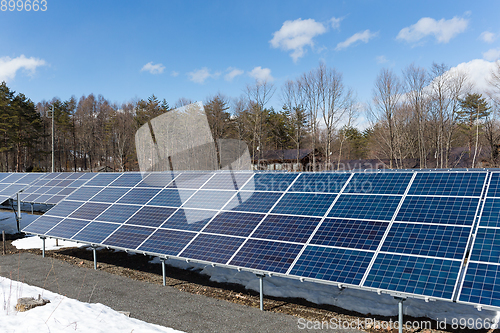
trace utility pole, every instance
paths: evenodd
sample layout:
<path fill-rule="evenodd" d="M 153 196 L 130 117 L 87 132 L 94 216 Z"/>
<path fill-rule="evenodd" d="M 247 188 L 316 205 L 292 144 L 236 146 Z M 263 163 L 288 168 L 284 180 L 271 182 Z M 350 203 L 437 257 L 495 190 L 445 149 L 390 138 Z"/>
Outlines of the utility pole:
<path fill-rule="evenodd" d="M 55 172 L 55 166 L 54 149 L 54 104 L 52 104 L 52 115 L 51 113 L 52 123 L 52 158 L 51 171 L 52 173 Z"/>

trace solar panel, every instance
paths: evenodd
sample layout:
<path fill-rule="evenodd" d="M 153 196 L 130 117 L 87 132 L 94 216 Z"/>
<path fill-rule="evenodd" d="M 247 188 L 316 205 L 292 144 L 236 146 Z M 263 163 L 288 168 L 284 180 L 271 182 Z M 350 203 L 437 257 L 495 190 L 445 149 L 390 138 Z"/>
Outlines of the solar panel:
<path fill-rule="evenodd" d="M 289 274 L 296 276 L 351 284 L 356 286 L 360 283 L 373 256 L 373 252 L 333 248 L 318 246 L 308 246 Z"/>
<path fill-rule="evenodd" d="M 384 253 L 380 253 L 377 257 L 365 281 L 364 286 L 380 289 L 392 290 L 400 292 L 409 293 L 451 300 L 458 277 L 461 261 L 456 261 L 445 259 L 422 257 Z"/>
<path fill-rule="evenodd" d="M 391 220 L 402 197 L 400 196 L 365 195 L 342 195 L 335 204 L 330 212 L 329 211 L 328 217 L 363 219 L 380 220 Z"/>
<path fill-rule="evenodd" d="M 29 233 L 62 238 L 159 255 L 188 259 L 321 282 L 355 286 L 359 288 L 421 297 L 428 297 L 500 307 L 500 296 L 486 292 L 490 284 L 498 286 L 492 276 L 500 265 L 500 217 L 500 196 L 496 192 L 500 173 L 488 171 L 407 171 L 397 172 L 286 173 L 282 172 L 171 172 L 98 174 L 78 189 L 73 191 L 51 210 L 23 230 Z M 70 177 L 62 173 L 39 179 L 31 184 L 36 195 L 65 196 L 53 188 L 47 189 L 49 182 L 71 186 Z M 481 280 L 487 274 L 489 279 Z"/>

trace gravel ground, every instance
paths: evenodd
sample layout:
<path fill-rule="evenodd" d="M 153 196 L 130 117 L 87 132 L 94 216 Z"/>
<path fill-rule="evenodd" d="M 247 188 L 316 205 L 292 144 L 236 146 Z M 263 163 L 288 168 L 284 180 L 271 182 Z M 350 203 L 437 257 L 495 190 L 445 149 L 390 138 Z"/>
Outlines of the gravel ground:
<path fill-rule="evenodd" d="M 148 263 L 152 257 L 139 255 L 130 255 L 124 252 L 116 252 L 112 250 L 102 250 L 98 252 L 98 272 L 94 271 L 92 252 L 82 248 L 71 248 L 46 252 L 47 259 L 41 259 L 41 250 L 17 250 L 8 240 L 6 246 L 8 255 L 0 260 L 0 268 L 5 267 L 6 259 L 10 257 L 11 266 L 15 264 L 14 258 L 22 258 L 22 275 L 26 277 L 26 283 L 45 287 L 37 283 L 30 283 L 29 276 L 33 275 L 33 265 L 41 265 L 50 270 L 54 264 L 67 266 L 61 267 L 57 270 L 59 275 L 64 271 L 71 271 L 78 279 L 66 278 L 72 288 L 83 285 L 82 276 L 107 273 L 97 283 L 95 292 L 88 290 L 95 282 L 87 277 L 85 287 L 88 294 L 62 293 L 87 302 L 91 291 L 91 302 L 100 302 L 110 306 L 116 310 L 131 311 L 124 308 L 116 308 L 117 303 L 130 307 L 142 303 L 146 308 L 145 313 L 132 312 L 132 317 L 189 332 L 233 332 L 237 331 L 248 332 L 280 332 L 305 331 L 298 329 L 298 319 L 316 322 L 332 321 L 364 322 L 366 318 L 374 318 L 380 321 L 397 321 L 397 317 L 368 316 L 329 305 L 314 304 L 301 299 L 266 297 L 264 303 L 265 313 L 259 311 L 259 294 L 245 289 L 241 286 L 233 284 L 223 284 L 210 281 L 208 276 L 200 274 L 195 271 L 184 270 L 168 266 L 166 283 L 170 288 L 161 287 L 162 280 L 161 265 Z M 190 311 L 183 309 L 168 315 L 168 322 L 165 322 L 165 310 L 159 305 L 148 304 L 156 301 L 155 293 L 164 293 L 166 289 L 170 291 L 168 297 L 170 303 L 164 306 L 185 306 L 186 302 L 194 303 Z M 445 330 L 426 329 L 422 330 L 404 330 L 404 332 L 500 332 L 500 330 L 453 330 L 449 327 Z M 366 332 L 397 332 L 397 329 L 391 330 L 375 327 L 364 328 Z M 129 299 L 130 283 L 134 283 L 134 296 L 138 298 L 131 303 L 122 299 Z M 57 283 L 61 283 L 62 279 L 58 278 L 48 289 L 59 293 Z M 405 316 L 405 320 L 422 321 L 430 319 Z M 0 275 L 9 277 L 6 269 L 0 269 Z M 17 255 L 25 252 L 37 255 L 28 257 Z M 145 286 L 155 287 L 152 292 L 142 290 Z M 107 284 L 114 292 L 107 292 L 102 284 Z M 47 272 L 38 275 L 40 279 L 46 279 Z M 178 292 L 181 296 L 176 295 L 172 300 L 171 291 Z M 109 294 L 109 299 L 100 300 L 103 294 Z M 349 332 L 346 330 L 338 330 L 330 329 L 329 332 Z M 201 299 L 191 295 L 207 296 Z M 184 326 L 187 317 L 190 325 Z M 67 263 L 73 268 L 68 269 Z M 115 282 L 114 278 L 122 279 Z M 50 261 L 52 266 L 47 266 Z"/>

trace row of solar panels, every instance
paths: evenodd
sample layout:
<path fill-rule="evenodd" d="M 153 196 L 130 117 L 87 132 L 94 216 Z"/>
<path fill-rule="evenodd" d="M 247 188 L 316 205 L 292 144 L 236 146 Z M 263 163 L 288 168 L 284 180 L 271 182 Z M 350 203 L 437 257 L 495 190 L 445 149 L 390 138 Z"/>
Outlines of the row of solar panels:
<path fill-rule="evenodd" d="M 98 174 L 22 231 L 29 233 L 72 240 L 158 255 L 189 259 L 328 283 L 456 301 L 486 306 L 500 307 L 500 282 L 497 278 L 500 268 L 500 173 L 485 171 L 453 172 L 417 172 L 379 173 L 237 173 L 219 172 L 153 173 L 149 174 L 131 173 Z M 471 244 L 470 258 L 465 259 Z"/>

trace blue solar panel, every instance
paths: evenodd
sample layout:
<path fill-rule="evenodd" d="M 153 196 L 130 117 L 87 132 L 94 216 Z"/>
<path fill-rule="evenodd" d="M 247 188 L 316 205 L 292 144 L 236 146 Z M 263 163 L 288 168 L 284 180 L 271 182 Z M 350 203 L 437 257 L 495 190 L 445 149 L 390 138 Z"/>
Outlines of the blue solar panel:
<path fill-rule="evenodd" d="M 299 215 L 320 216 L 324 216 L 329 207 L 331 206 L 336 196 L 335 194 L 305 193 L 286 193 L 276 206 L 273 208 L 272 213 L 279 214 L 292 214 Z"/>
<path fill-rule="evenodd" d="M 159 229 L 140 246 L 138 250 L 147 252 L 152 253 L 156 253 L 164 255 L 176 255 L 188 244 L 191 239 L 193 239 L 196 233 L 179 231 L 173 230 L 167 230 Z"/>
<path fill-rule="evenodd" d="M 124 196 L 118 201 L 118 203 L 125 204 L 134 204 L 143 205 L 145 204 L 155 196 L 160 190 L 158 189 L 139 188 L 135 188 L 131 190 Z"/>
<path fill-rule="evenodd" d="M 475 261 L 479 261 L 495 263 L 500 263 L 500 229 L 478 228 L 471 254 L 470 260 Z"/>
<path fill-rule="evenodd" d="M 246 182 L 253 176 L 253 173 L 236 173 L 233 172 L 229 173 L 223 173 L 215 174 L 203 187 L 203 189 L 226 190 L 237 190 L 241 189 Z"/>
<path fill-rule="evenodd" d="M 65 217 L 69 215 L 82 205 L 82 202 L 64 201 L 50 209 L 46 214 L 46 215 L 55 216 Z"/>
<path fill-rule="evenodd" d="M 278 273 L 285 273 L 289 268 L 299 253 L 303 245 L 260 240 L 249 239 L 238 252 L 229 264 L 237 266 L 250 268 L 260 270 L 272 271 Z"/>
<path fill-rule="evenodd" d="M 400 196 L 365 195 L 341 195 L 329 213 L 328 217 L 350 218 L 357 219 L 389 220 L 392 218 L 401 199 Z"/>
<path fill-rule="evenodd" d="M 465 198 L 443 197 L 417 197 L 407 196 L 404 201 L 395 220 L 402 221 L 445 224 L 466 225 L 472 226 L 475 215 L 479 202 L 479 198 Z"/>
<path fill-rule="evenodd" d="M 351 179 L 343 193 L 355 193 L 378 194 L 404 194 L 405 191 L 414 173 L 356 173 Z"/>
<path fill-rule="evenodd" d="M 142 207 L 140 206 L 130 205 L 126 205 L 114 204 L 108 209 L 103 213 L 96 218 L 96 220 L 108 222 L 123 223 L 128 219 Z"/>
<path fill-rule="evenodd" d="M 46 235 L 56 237 L 64 238 L 68 239 L 72 237 L 79 231 L 89 223 L 88 221 L 67 218 L 60 223 L 52 229 L 46 233 Z"/>
<path fill-rule="evenodd" d="M 148 236 L 152 234 L 155 230 L 154 228 L 141 227 L 133 226 L 123 225 L 118 229 L 109 237 L 105 240 L 103 244 L 106 245 L 113 246 L 130 249 L 136 249 Z"/>
<path fill-rule="evenodd" d="M 390 290 L 427 296 L 439 298 L 443 298 L 451 300 L 462 261 L 454 261 L 446 259 L 429 258 L 391 254 L 379 253 L 377 256 L 364 284 L 364 286 L 381 289 Z"/>
<path fill-rule="evenodd" d="M 151 173 L 143 180 L 136 186 L 139 187 L 149 187 L 162 188 L 168 185 L 177 174 L 177 173 L 169 172 L 165 172 L 157 173 L 159 172 L 155 173 Z"/>
<path fill-rule="evenodd" d="M 139 173 L 124 173 L 118 178 L 110 184 L 109 183 L 110 186 L 123 187 L 133 187 L 139 183 L 143 180 L 143 175 Z"/>
<path fill-rule="evenodd" d="M 323 222 L 311 241 L 311 244 L 342 247 L 355 249 L 376 250 L 390 222 L 363 221 L 357 220 L 350 220 L 326 218 Z"/>
<path fill-rule="evenodd" d="M 155 207 L 146 207 L 148 206 L 142 208 L 133 216 L 125 223 L 128 224 L 141 225 L 143 226 L 158 227 L 169 217 L 175 212 L 175 208 Z"/>
<path fill-rule="evenodd" d="M 96 217 L 109 207 L 109 205 L 107 204 L 95 203 L 86 203 L 83 205 L 74 212 L 68 217 L 72 218 L 85 219 L 90 220 L 94 219 Z"/>
<path fill-rule="evenodd" d="M 229 210 L 247 212 L 267 213 L 281 196 L 281 193 L 269 192 L 239 192 L 228 204 L 225 210 Z"/>
<path fill-rule="evenodd" d="M 485 227 L 500 227 L 500 199 L 495 199 L 487 198 L 484 205 L 480 221 L 480 226 Z"/>
<path fill-rule="evenodd" d="M 77 190 L 68 196 L 67 199 L 68 200 L 88 201 L 91 198 L 96 194 L 104 188 L 102 187 L 82 187 Z"/>
<path fill-rule="evenodd" d="M 289 173 L 257 173 L 254 177 L 252 182 L 250 182 L 243 187 L 243 190 L 254 191 L 285 191 L 297 176 L 297 174 Z"/>
<path fill-rule="evenodd" d="M 86 186 L 106 186 L 108 185 L 122 174 L 118 173 L 98 173 L 97 175 L 86 183 Z"/>
<path fill-rule="evenodd" d="M 237 192 L 233 191 L 222 191 L 204 190 L 200 190 L 189 199 L 182 207 L 188 208 L 192 208 L 211 209 L 220 210 L 233 196 Z"/>
<path fill-rule="evenodd" d="M 224 212 L 217 215 L 204 230 L 204 232 L 213 233 L 236 236 L 247 237 L 255 228 L 265 215 L 261 214 L 248 213 L 230 212 Z"/>
<path fill-rule="evenodd" d="M 120 226 L 119 224 L 109 223 L 95 222 L 91 222 L 77 234 L 72 238 L 85 242 L 89 242 L 99 244 L 103 241 Z"/>
<path fill-rule="evenodd" d="M 175 207 L 179 207 L 191 197 L 195 192 L 195 190 L 179 189 L 164 189 L 155 196 L 147 205 L 160 206 Z"/>
<path fill-rule="evenodd" d="M 212 173 L 203 173 L 191 172 L 181 173 L 178 177 L 177 176 L 171 184 L 166 187 L 171 188 L 180 188 L 197 189 L 201 187 L 212 175 Z"/>
<path fill-rule="evenodd" d="M 97 202 L 114 203 L 126 193 L 130 190 L 126 188 L 116 188 L 108 187 L 110 188 L 105 188 L 100 192 L 96 195 L 90 199 L 90 201 Z"/>
<path fill-rule="evenodd" d="M 500 291 L 498 291 L 498 285 L 500 285 L 500 265 L 469 262 L 459 298 L 459 301 L 492 306 L 500 307 Z"/>
<path fill-rule="evenodd" d="M 56 217 L 46 216 L 44 215 L 39 218 L 23 229 L 23 232 L 29 233 L 40 234 L 42 235 L 52 228 L 61 221 L 62 221 L 62 218 Z"/>
<path fill-rule="evenodd" d="M 206 225 L 210 220 L 217 212 L 215 211 L 202 210 L 190 209 L 180 209 L 167 220 L 161 227 L 164 228 L 169 228 L 190 231 L 198 231 Z"/>
<path fill-rule="evenodd" d="M 274 215 L 268 215 L 260 225 L 251 237 L 258 238 L 304 243 L 308 240 L 313 231 L 321 220 L 321 218 Z"/>
<path fill-rule="evenodd" d="M 425 173 L 418 173 L 410 189 L 409 194 L 428 195 L 439 195 L 462 196 L 480 196 L 483 188 L 486 175 L 486 173 L 477 173 L 473 172 L 469 173 L 433 173 L 427 172 Z"/>
<path fill-rule="evenodd" d="M 454 259 L 462 259 L 465 253 L 471 228 L 472 227 L 450 226 L 436 225 L 401 223 L 394 223 L 391 228 L 380 251 L 430 256 Z"/>
<path fill-rule="evenodd" d="M 494 172 L 492 175 L 488 188 L 487 196 L 490 197 L 496 197 L 500 198 L 500 173 Z"/>
<path fill-rule="evenodd" d="M 307 246 L 305 250 L 299 258 L 290 273 L 292 275 L 329 281 L 359 285 L 373 256 L 372 252 L 314 246 Z"/>
<path fill-rule="evenodd" d="M 184 257 L 224 264 L 230 259 L 233 254 L 239 247 L 243 243 L 244 239 L 235 237 L 212 235 L 204 234 L 200 234 L 180 255 Z"/>
<path fill-rule="evenodd" d="M 289 191 L 294 192 L 311 192 L 316 193 L 320 192 L 333 193 L 339 193 L 345 183 L 351 175 L 347 173 L 343 174 L 325 173 L 303 173 L 293 184 Z"/>

